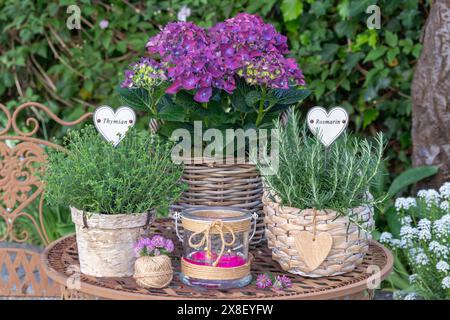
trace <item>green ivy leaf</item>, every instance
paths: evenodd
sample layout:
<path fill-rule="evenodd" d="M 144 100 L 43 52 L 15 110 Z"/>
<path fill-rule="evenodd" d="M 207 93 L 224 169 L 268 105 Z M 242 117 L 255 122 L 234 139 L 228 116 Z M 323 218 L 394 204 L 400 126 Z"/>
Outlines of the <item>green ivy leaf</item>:
<path fill-rule="evenodd" d="M 419 58 L 421 52 L 422 46 L 419 42 L 418 44 L 414 45 L 413 50 L 412 48 L 412 53 L 415 58 Z"/>
<path fill-rule="evenodd" d="M 375 109 L 369 109 L 364 112 L 363 128 L 365 128 L 378 118 L 379 114 L 379 112 L 378 110 L 374 108 Z"/>
<path fill-rule="evenodd" d="M 303 4 L 301 0 L 283 0 L 282 4 L 281 5 L 281 10 L 283 14 L 283 17 L 284 21 L 289 21 L 294 20 L 298 17 L 300 16 L 303 11 Z"/>
<path fill-rule="evenodd" d="M 400 53 L 400 49 L 398 47 L 394 47 L 396 48 L 389 49 L 387 53 L 387 58 L 388 62 L 392 62 L 396 56 Z"/>
<path fill-rule="evenodd" d="M 386 31 L 385 35 L 385 39 L 387 44 L 392 47 L 396 47 L 398 43 L 398 36 L 395 34 L 389 31 Z"/>
<path fill-rule="evenodd" d="M 375 49 L 371 50 L 364 60 L 364 63 L 367 62 L 376 60 L 385 54 L 388 49 L 386 46 L 380 46 Z"/>

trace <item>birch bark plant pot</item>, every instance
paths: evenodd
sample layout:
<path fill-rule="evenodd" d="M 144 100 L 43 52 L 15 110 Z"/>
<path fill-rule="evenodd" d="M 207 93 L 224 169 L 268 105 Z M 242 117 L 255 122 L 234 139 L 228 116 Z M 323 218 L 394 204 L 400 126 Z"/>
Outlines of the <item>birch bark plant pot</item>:
<path fill-rule="evenodd" d="M 263 199 L 264 205 L 266 228 L 266 235 L 269 247 L 272 251 L 272 258 L 279 263 L 283 270 L 306 277 L 318 277 L 339 275 L 353 271 L 362 261 L 368 250 L 369 241 L 371 238 L 370 231 L 374 227 L 373 208 L 365 205 L 352 210 L 351 219 L 358 222 L 360 226 L 350 221 L 349 216 L 338 216 L 338 212 L 331 210 L 318 210 L 308 209 L 302 210 L 295 208 L 282 206 L 265 195 Z"/>
<path fill-rule="evenodd" d="M 134 272 L 134 264 L 136 260 L 135 254 L 133 248 L 138 238 L 144 233 L 145 229 L 150 223 L 153 212 L 138 214 L 107 214 L 87 213 L 72 207 L 71 208 L 71 216 L 76 228 L 76 233 L 77 243 L 80 265 L 80 271 L 84 274 L 97 277 L 123 277 L 132 276 Z"/>

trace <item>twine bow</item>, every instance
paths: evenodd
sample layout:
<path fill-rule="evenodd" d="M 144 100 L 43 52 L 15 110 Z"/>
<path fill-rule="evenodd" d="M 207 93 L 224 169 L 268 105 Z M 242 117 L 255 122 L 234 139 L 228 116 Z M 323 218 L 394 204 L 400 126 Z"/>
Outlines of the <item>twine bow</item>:
<path fill-rule="evenodd" d="M 229 227 L 223 224 L 223 221 L 219 220 L 215 220 L 210 224 L 203 230 L 192 234 L 189 238 L 189 245 L 195 249 L 203 246 L 206 244 L 206 248 L 207 258 L 211 257 L 210 240 L 209 236 L 213 230 L 217 231 L 220 236 L 221 240 L 221 248 L 220 252 L 218 256 L 212 265 L 216 267 L 225 250 L 225 246 L 232 246 L 235 242 L 235 236 L 233 230 Z M 224 228 L 231 234 L 232 238 L 231 242 L 226 242 L 224 235 Z M 204 235 L 198 243 L 193 243 L 193 238 L 200 234 Z"/>

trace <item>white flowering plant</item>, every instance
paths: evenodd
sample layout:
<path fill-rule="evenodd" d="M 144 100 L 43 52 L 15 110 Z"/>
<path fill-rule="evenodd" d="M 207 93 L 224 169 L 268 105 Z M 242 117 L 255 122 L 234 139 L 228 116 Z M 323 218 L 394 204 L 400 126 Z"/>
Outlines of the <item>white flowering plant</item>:
<path fill-rule="evenodd" d="M 410 287 L 403 299 L 414 299 L 418 298 L 429 299 L 450 299 L 450 263 L 449 259 L 450 251 L 450 182 L 445 182 L 438 191 L 433 189 L 421 190 L 417 193 L 417 197 L 397 198 L 395 202 L 395 207 L 401 221 L 400 235 L 399 239 L 394 238 L 391 233 L 383 232 L 380 237 L 380 241 L 392 248 L 397 256 L 403 256 L 408 262 L 411 274 L 409 278 Z M 402 293 L 396 295 L 402 296 Z"/>

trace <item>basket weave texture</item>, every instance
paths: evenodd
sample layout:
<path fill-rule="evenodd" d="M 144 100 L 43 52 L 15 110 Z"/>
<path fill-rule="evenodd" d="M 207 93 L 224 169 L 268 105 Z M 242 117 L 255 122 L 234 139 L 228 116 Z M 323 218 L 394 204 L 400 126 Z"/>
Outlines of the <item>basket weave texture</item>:
<path fill-rule="evenodd" d="M 284 207 L 272 200 L 265 194 L 263 198 L 265 215 L 266 235 L 269 247 L 272 251 L 272 258 L 279 263 L 283 270 L 308 277 L 335 276 L 353 271 L 362 261 L 369 248 L 370 232 L 374 226 L 373 213 L 373 208 L 367 206 L 355 208 L 351 216 L 362 228 L 358 227 L 355 223 L 349 221 L 349 217 L 343 216 L 337 217 L 337 212 L 330 210 L 318 210 L 308 209 L 302 210 L 290 207 Z M 306 264 L 302 255 L 296 248 L 294 236 L 305 230 L 312 233 L 314 229 L 314 210 L 315 212 L 315 233 L 328 232 L 333 238 L 332 248 L 323 262 L 314 270 L 310 270 Z"/>
<path fill-rule="evenodd" d="M 262 201 L 263 189 L 262 180 L 259 171 L 253 164 L 245 163 L 219 163 L 213 161 L 209 162 L 195 163 L 185 165 L 182 181 L 186 183 L 188 187 L 177 204 L 172 206 L 172 211 L 180 211 L 187 208 L 210 206 L 228 206 L 248 210 L 249 212 L 258 214 L 257 225 L 255 234 L 250 244 L 255 245 L 259 243 L 263 240 L 265 227 L 263 213 L 263 205 Z"/>

